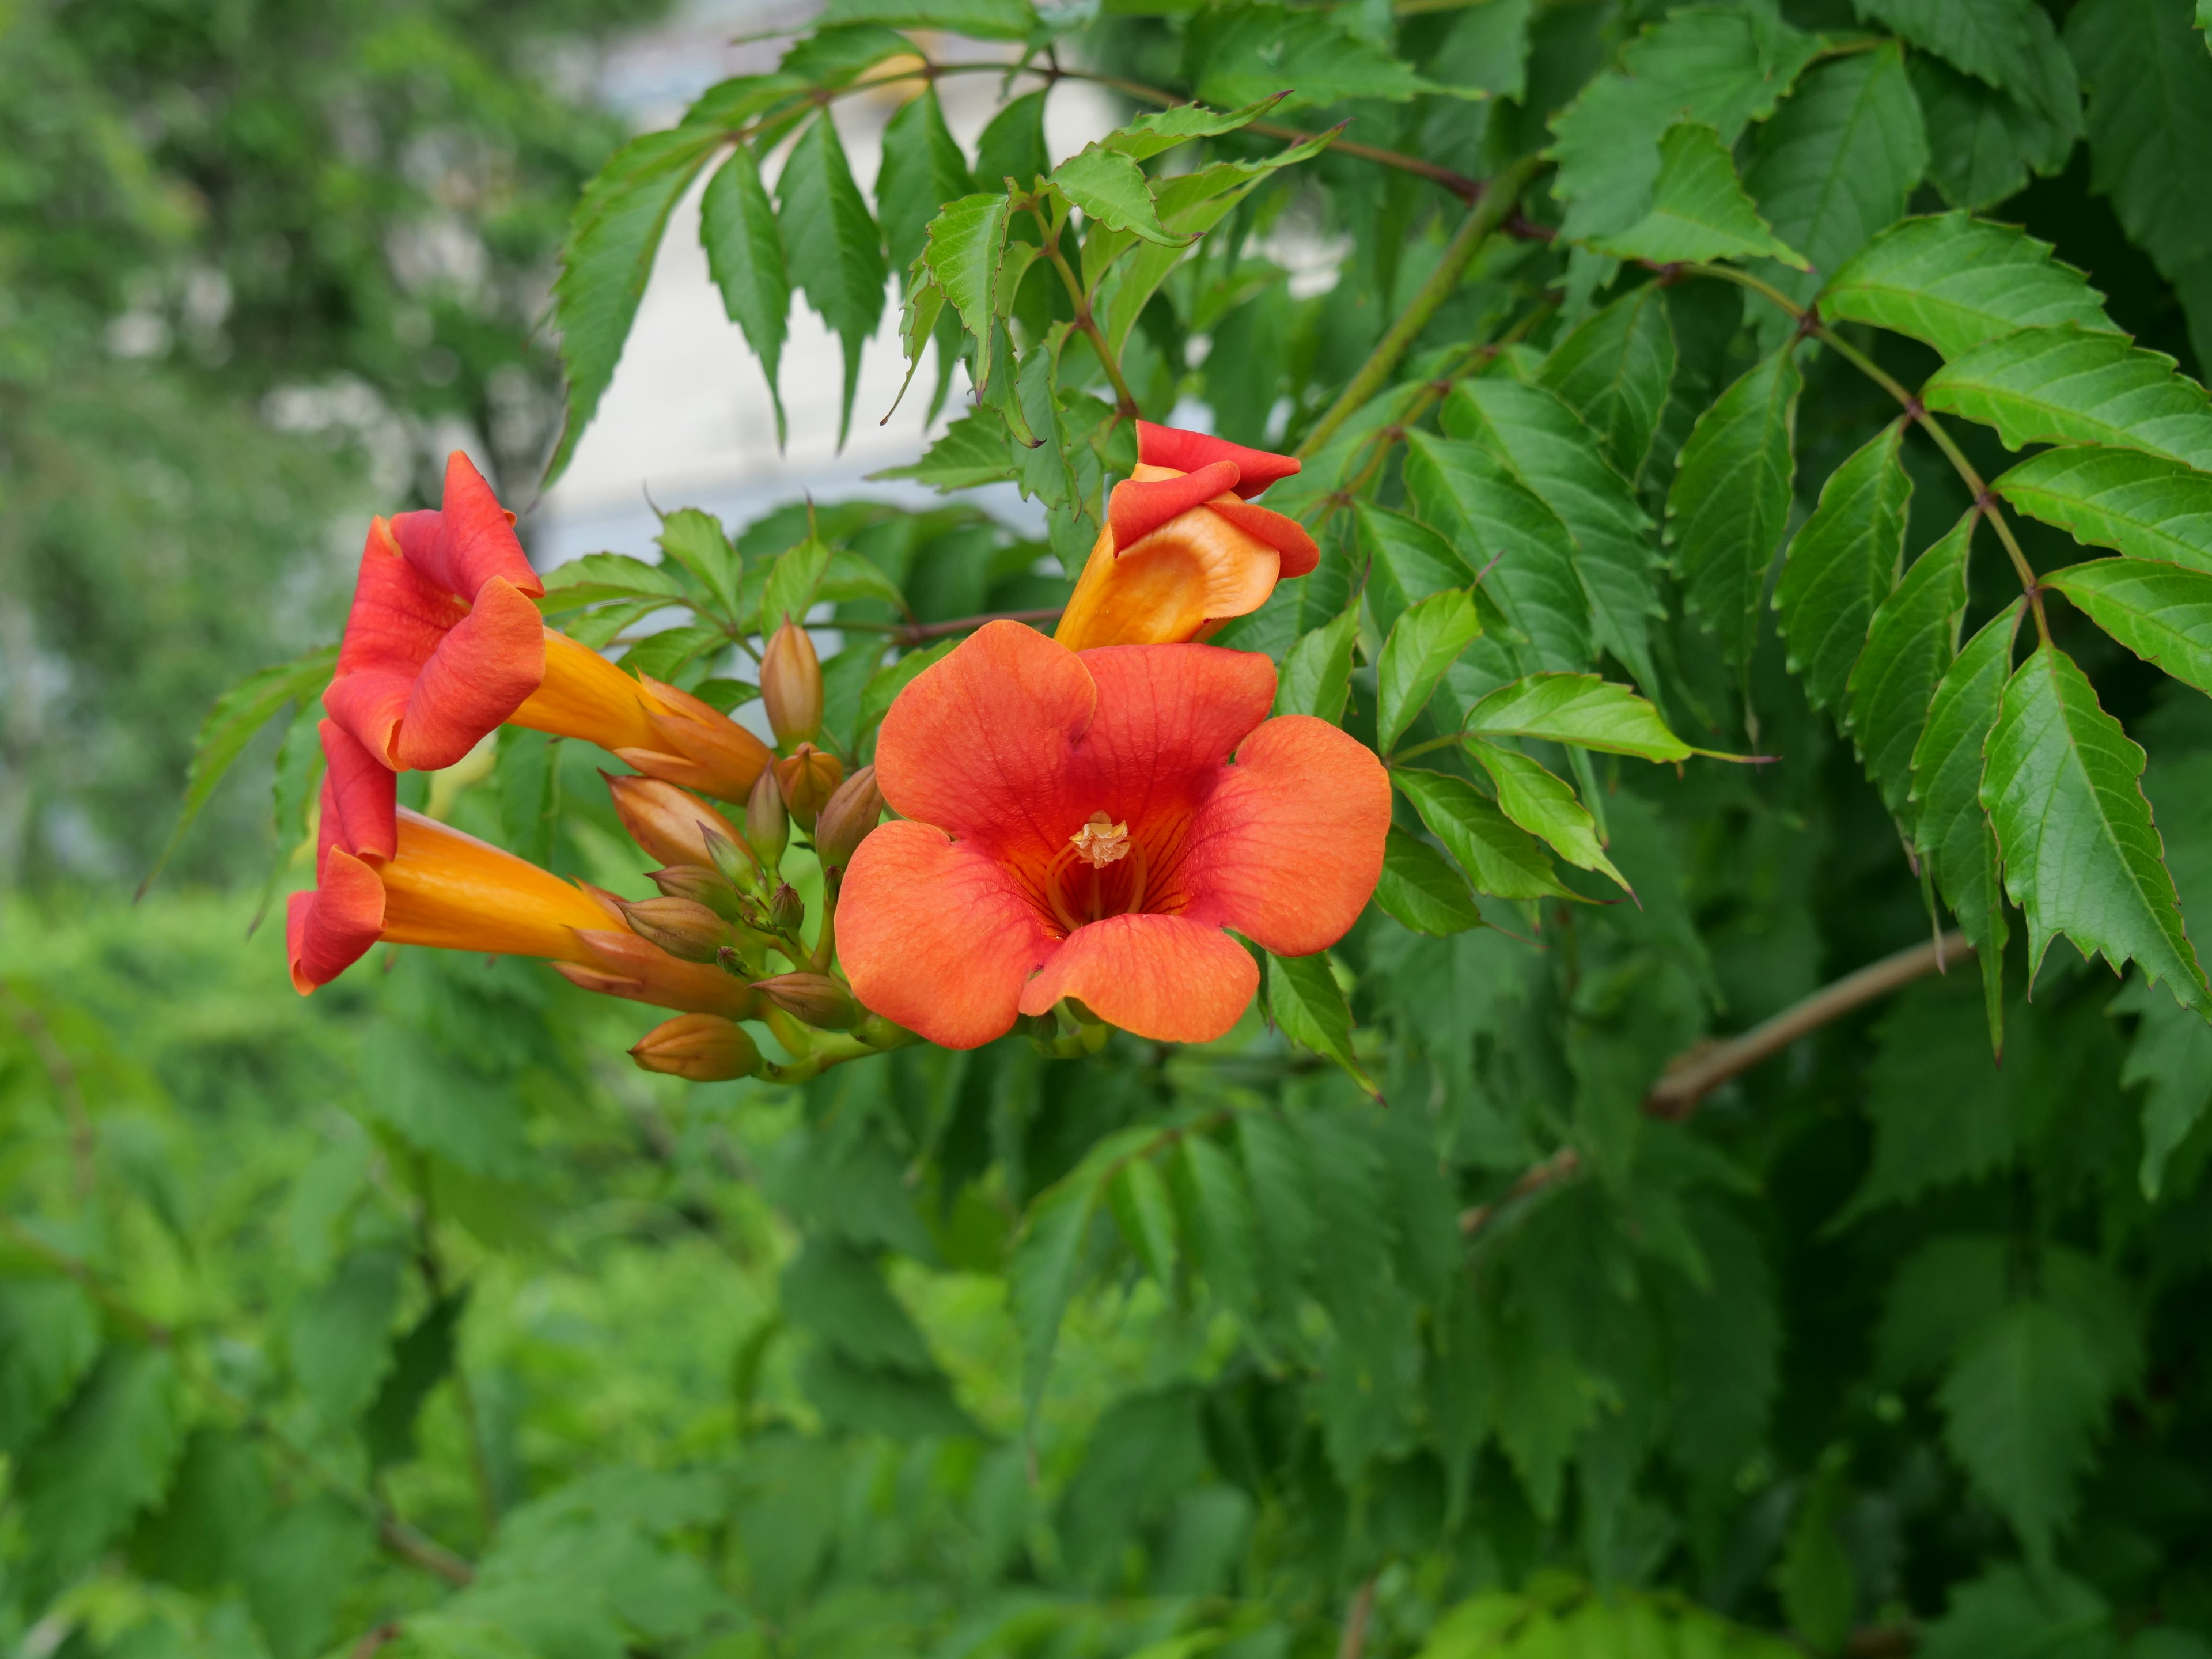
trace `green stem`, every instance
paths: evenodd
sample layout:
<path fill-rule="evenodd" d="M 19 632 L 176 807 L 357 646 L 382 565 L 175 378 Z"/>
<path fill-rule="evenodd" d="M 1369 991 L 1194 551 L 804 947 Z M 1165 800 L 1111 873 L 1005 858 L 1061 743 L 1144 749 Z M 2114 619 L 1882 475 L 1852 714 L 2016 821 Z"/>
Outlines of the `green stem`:
<path fill-rule="evenodd" d="M 1399 316 L 1337 398 L 1306 436 L 1296 453 L 1300 459 L 1310 458 L 1322 448 L 1349 417 L 1382 390 L 1402 357 L 1458 285 L 1476 253 L 1513 210 L 1522 188 L 1545 163 L 1530 155 L 1513 163 L 1488 184 L 1406 311 Z"/>
<path fill-rule="evenodd" d="M 1032 200 L 1025 204 L 1040 226 L 1043 252 L 1063 280 L 1074 309 L 1075 324 L 1091 343 L 1116 394 L 1116 417 L 1133 422 L 1139 416 L 1139 407 L 1115 356 L 1093 315 L 1090 297 L 1066 257 L 1037 204 Z"/>

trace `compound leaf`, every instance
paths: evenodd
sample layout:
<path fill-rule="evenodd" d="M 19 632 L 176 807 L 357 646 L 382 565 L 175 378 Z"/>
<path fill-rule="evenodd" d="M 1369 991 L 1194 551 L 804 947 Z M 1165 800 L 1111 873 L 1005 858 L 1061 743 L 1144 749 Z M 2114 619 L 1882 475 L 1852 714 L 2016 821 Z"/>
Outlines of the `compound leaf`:
<path fill-rule="evenodd" d="M 1822 488 L 1818 504 L 1790 542 L 1774 600 L 1780 629 L 1789 645 L 1789 666 L 1805 678 L 1807 695 L 1814 706 L 1839 710 L 1875 609 L 1892 589 L 1901 565 L 1911 483 L 1899 459 L 1905 424 L 1901 419 L 1887 427 L 1837 469 Z"/>
<path fill-rule="evenodd" d="M 1850 730 L 1867 769 L 1892 812 L 1903 817 L 1909 811 L 1912 757 L 1924 726 L 1934 689 L 1956 653 L 1958 631 L 1967 599 L 1967 569 L 1972 532 L 1980 514 L 1972 508 L 1952 530 L 1921 556 L 1875 612 L 1848 684 Z"/>
<path fill-rule="evenodd" d="M 1748 660 L 1755 630 L 1755 611 L 1770 562 L 1786 523 L 1795 464 L 1793 447 L 1796 407 L 1803 379 L 1787 344 L 1737 380 L 1698 419 L 1682 450 L 1668 500 L 1668 532 L 1690 611 L 1718 639 L 1728 662 L 1740 665 Z"/>

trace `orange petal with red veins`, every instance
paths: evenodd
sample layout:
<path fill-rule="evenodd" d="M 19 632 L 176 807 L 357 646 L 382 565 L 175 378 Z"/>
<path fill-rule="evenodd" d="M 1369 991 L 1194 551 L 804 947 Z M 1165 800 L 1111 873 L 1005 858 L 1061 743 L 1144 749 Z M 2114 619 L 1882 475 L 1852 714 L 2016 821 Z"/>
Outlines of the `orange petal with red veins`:
<path fill-rule="evenodd" d="M 1293 457 L 1249 448 L 1206 434 L 1161 426 L 1140 420 L 1136 423 L 1140 464 L 1172 467 L 1189 473 L 1224 459 L 1235 464 L 1240 474 L 1235 492 L 1248 500 L 1282 478 L 1299 473 L 1303 465 Z"/>
<path fill-rule="evenodd" d="M 844 878 L 836 920 L 839 956 L 855 994 L 864 1006 L 945 1048 L 972 1048 L 1003 1035 L 1011 1026 L 1029 975 L 1054 953 L 1054 944 L 1033 902 L 1008 872 L 978 849 L 925 823 L 897 821 L 880 826 L 859 846 Z"/>
<path fill-rule="evenodd" d="M 449 631 L 420 672 L 389 751 L 396 769 L 433 770 L 457 763 L 481 739 L 507 720 L 538 686 L 544 674 L 544 627 L 532 602 L 503 578 L 494 577 L 483 586 L 469 614 Z"/>
<path fill-rule="evenodd" d="M 1091 676 L 1074 653 L 1018 623 L 1002 621 L 988 623 L 904 689 L 884 720 L 876 756 L 878 781 L 890 805 L 902 816 L 954 833 L 994 854 L 1007 848 L 1049 856 L 1097 803 L 1073 807 L 1068 793 L 1070 752 L 1091 724 L 1098 697 Z"/>
<path fill-rule="evenodd" d="M 1079 659 L 1097 687 L 1098 710 L 1074 757 L 1071 799 L 1088 801 L 1074 821 L 1097 809 L 1139 824 L 1157 812 L 1193 810 L 1218 785 L 1226 759 L 1268 715 L 1276 690 L 1276 668 L 1266 655 L 1199 645 L 1128 645 L 1083 652 Z"/>
<path fill-rule="evenodd" d="M 1309 574 L 1318 566 L 1319 549 L 1310 535 L 1296 520 L 1272 510 L 1243 502 L 1215 501 L 1209 508 L 1231 524 L 1275 550 L 1280 556 L 1279 579 L 1289 580 Z"/>
<path fill-rule="evenodd" d="M 337 722 L 325 718 L 318 725 L 327 765 L 320 799 L 317 869 L 322 868 L 322 854 L 335 845 L 358 857 L 382 861 L 396 854 L 396 775 Z"/>
<path fill-rule="evenodd" d="M 409 560 L 445 590 L 472 600 L 488 581 L 501 579 L 526 595 L 543 595 L 544 583 L 530 564 L 512 528 L 513 519 L 500 505 L 491 488 L 462 451 L 449 453 L 440 513 L 440 534 L 433 545 L 421 550 L 404 544 Z"/>
<path fill-rule="evenodd" d="M 1235 462 L 1219 461 L 1184 475 L 1151 481 L 1127 480 L 1114 487 L 1109 498 L 1109 517 L 1116 550 L 1126 551 L 1143 538 L 1191 509 L 1235 489 L 1240 477 Z"/>
<path fill-rule="evenodd" d="M 317 890 L 292 894 L 288 901 L 287 936 L 290 976 L 295 990 L 304 996 L 337 976 L 368 951 L 382 933 L 386 893 L 374 869 L 340 848 L 332 847 L 324 859 Z"/>
<path fill-rule="evenodd" d="M 1144 1037 L 1164 1042 L 1200 1042 L 1218 1039 L 1235 1025 L 1259 987 L 1258 969 L 1250 954 L 1219 928 L 1176 915 L 1127 915 L 1086 925 L 1067 938 L 1044 968 L 1023 990 L 1019 1006 L 1023 1013 L 1042 1014 L 1063 997 L 1075 997 L 1107 1024 Z"/>
<path fill-rule="evenodd" d="M 1391 813 L 1390 788 L 1385 769 L 1365 746 L 1322 720 L 1293 714 L 1266 721 L 1245 741 L 1220 786 L 1195 817 L 1184 849 L 1181 880 L 1190 901 L 1185 914 L 1200 921 L 1234 927 L 1277 955 L 1307 955 L 1325 949 L 1347 932 L 1371 894 L 1379 876 Z"/>

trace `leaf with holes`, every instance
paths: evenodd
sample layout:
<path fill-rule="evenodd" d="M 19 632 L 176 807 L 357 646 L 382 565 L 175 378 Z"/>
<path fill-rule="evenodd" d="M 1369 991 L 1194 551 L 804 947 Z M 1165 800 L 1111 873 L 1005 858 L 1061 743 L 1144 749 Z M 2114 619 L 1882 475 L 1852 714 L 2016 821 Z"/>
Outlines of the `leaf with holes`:
<path fill-rule="evenodd" d="M 1668 536 L 1691 612 L 1719 638 L 1726 660 L 1738 665 L 1748 660 L 1755 630 L 1755 611 L 1775 550 L 1786 524 L 1795 465 L 1793 448 L 1796 402 L 1803 380 L 1787 344 L 1738 379 L 1698 419 L 1682 450 L 1668 500 Z"/>
<path fill-rule="evenodd" d="M 2051 247 L 2020 229 L 1953 213 L 1904 220 L 1875 237 L 1837 272 L 1820 295 L 1820 313 L 1831 320 L 1866 322 L 1921 339 L 1949 359 L 2019 329 L 2068 326 L 2110 331 L 2100 296 L 2079 270 L 2051 258 Z"/>
<path fill-rule="evenodd" d="M 1577 896 L 1560 884 L 1548 857 L 1534 838 L 1508 821 L 1498 805 L 1478 793 L 1471 783 L 1457 776 L 1401 767 L 1390 775 L 1398 788 L 1413 802 L 1422 819 L 1460 864 L 1478 892 L 1508 900 Z"/>
<path fill-rule="evenodd" d="M 1611 257 L 1662 264 L 1732 258 L 1767 258 L 1805 271 L 1805 258 L 1780 240 L 1760 215 L 1737 174 L 1729 152 L 1711 126 L 1686 121 L 1669 129 L 1661 142 L 1661 168 L 1654 185 L 1651 205 L 1644 216 L 1625 229 L 1590 240 L 1589 246 Z"/>
<path fill-rule="evenodd" d="M 1936 686 L 1956 654 L 1958 633 L 1967 598 L 1967 573 L 1972 533 L 1980 515 L 1971 508 L 1954 529 L 1922 554 L 1874 614 L 1864 647 L 1850 672 L 1848 685 L 1850 727 L 1866 769 L 1892 813 L 1909 819 L 1912 757 L 1922 734 Z"/>
<path fill-rule="evenodd" d="M 1388 755 L 1412 721 L 1422 712 L 1443 673 L 1483 631 L 1470 592 L 1448 589 L 1414 604 L 1398 617 L 1383 647 L 1377 668 L 1378 699 L 1376 749 Z"/>
<path fill-rule="evenodd" d="M 1922 398 L 1930 410 L 1956 413 L 1994 428 L 2008 447 L 2017 449 L 2028 443 L 2094 444 L 2134 448 L 2177 459 L 2201 470 L 2212 468 L 2212 403 L 2203 388 L 2175 374 L 2172 358 L 2134 346 L 2124 336 L 2069 327 L 2031 328 L 1996 338 L 1950 362 L 1924 385 Z"/>
<path fill-rule="evenodd" d="M 2062 528 L 2083 543 L 2107 547 L 2137 559 L 2162 561 L 2212 572 L 2212 477 L 2172 459 L 2134 450 L 2083 447 L 2048 449 L 1997 477 L 1991 489 L 2020 511 Z"/>
<path fill-rule="evenodd" d="M 2102 629 L 2137 656 L 2199 690 L 2212 692 L 2212 572 L 2142 559 L 2116 557 L 2076 565 L 2043 577 L 2043 586 L 2063 593 Z"/>
<path fill-rule="evenodd" d="M 1627 891 L 1630 884 L 1606 855 L 1591 815 L 1570 786 L 1527 755 L 1491 742 L 1478 740 L 1468 744 L 1468 752 L 1489 776 L 1497 793 L 1498 805 L 1510 821 L 1548 843 L 1559 855 L 1578 867 L 1604 874 Z"/>
<path fill-rule="evenodd" d="M 1901 565 L 1911 483 L 1900 461 L 1904 421 L 1891 423 L 1837 469 L 1823 487 L 1817 506 L 1790 542 L 1774 600 L 1780 629 L 1790 647 L 1789 667 L 1804 677 L 1808 696 L 1816 708 L 1842 708 L 1850 675 L 1863 647 L 1874 611 L 1893 586 Z"/>
<path fill-rule="evenodd" d="M 792 149 L 778 181 L 779 224 L 793 279 L 842 345 L 845 373 L 839 432 L 841 447 L 848 430 L 864 344 L 873 333 L 884 307 L 886 272 L 878 230 L 854 182 L 842 143 L 826 110 L 805 131 Z"/>
<path fill-rule="evenodd" d="M 1679 762 L 1697 752 L 1668 731 L 1656 706 L 1626 686 L 1589 674 L 1538 673 L 1499 688 L 1475 704 L 1462 729 L 1468 734 L 1529 738 L 1659 763 Z"/>
<path fill-rule="evenodd" d="M 780 358 L 787 334 L 791 287 L 775 215 L 750 148 L 739 143 L 710 180 L 701 204 L 701 240 L 707 254 L 710 276 L 720 289 L 727 316 L 739 325 L 754 353 L 761 360 L 771 394 L 780 445 L 786 438 L 786 419 L 779 384 Z"/>
<path fill-rule="evenodd" d="M 1411 931 L 1441 937 L 1482 926 L 1481 916 L 1463 878 L 1438 851 L 1416 836 L 1394 826 L 1388 832 L 1382 870 L 1375 891 L 1375 902 L 1389 915 Z"/>
<path fill-rule="evenodd" d="M 1607 305 L 1556 343 L 1538 368 L 1535 382 L 1555 392 L 1596 434 L 1607 459 L 1626 478 L 1637 478 L 1649 453 L 1674 374 L 1678 354 L 1661 286 L 1648 283 Z"/>

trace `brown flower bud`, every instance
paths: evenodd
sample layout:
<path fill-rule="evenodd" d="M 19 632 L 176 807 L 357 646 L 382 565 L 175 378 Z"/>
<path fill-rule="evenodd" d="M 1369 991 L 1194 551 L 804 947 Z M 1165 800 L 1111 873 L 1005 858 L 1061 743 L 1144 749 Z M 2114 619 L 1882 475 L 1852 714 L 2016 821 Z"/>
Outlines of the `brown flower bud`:
<path fill-rule="evenodd" d="M 732 938 L 730 925 L 707 905 L 687 897 L 664 897 L 641 902 L 620 902 L 623 914 L 635 933 L 681 961 L 703 963 L 714 962 L 717 951 Z"/>
<path fill-rule="evenodd" d="M 711 1014 L 685 1013 L 668 1020 L 647 1035 L 629 1053 L 637 1065 L 647 1071 L 677 1076 L 696 1082 L 723 1081 L 753 1075 L 760 1069 L 763 1057 L 750 1036 L 736 1023 Z"/>
<path fill-rule="evenodd" d="M 706 837 L 710 831 L 734 839 L 737 832 L 724 816 L 710 805 L 671 783 L 651 777 L 616 776 L 603 772 L 619 818 L 638 847 L 665 865 L 702 866 L 712 864 Z"/>
<path fill-rule="evenodd" d="M 628 930 L 577 930 L 576 938 L 592 953 L 592 963 L 554 962 L 554 969 L 586 990 L 647 1003 L 678 1012 L 715 1013 L 735 1020 L 756 1017 L 759 996 L 714 966 L 681 961 L 647 939 Z"/>
<path fill-rule="evenodd" d="M 780 744 L 788 744 L 813 738 L 820 733 L 823 706 L 823 681 L 817 652 L 807 632 L 787 616 L 768 642 L 760 662 L 760 691 L 770 723 Z"/>
<path fill-rule="evenodd" d="M 660 707 L 647 710 L 647 723 L 657 741 L 653 748 L 617 748 L 614 752 L 638 772 L 727 801 L 742 801 L 773 754 L 757 737 L 700 699 L 642 674 L 639 681 Z"/>
<path fill-rule="evenodd" d="M 752 988 L 783 1011 L 807 1024 L 823 1030 L 846 1030 L 859 1023 L 865 1012 L 848 988 L 827 975 L 807 972 L 793 972 L 756 981 Z"/>
<path fill-rule="evenodd" d="M 771 874 L 777 869 L 789 839 L 788 814 L 774 767 L 763 771 L 750 793 L 745 810 L 745 838 L 765 872 Z"/>
<path fill-rule="evenodd" d="M 845 867 L 861 841 L 877 826 L 885 803 L 876 783 L 874 766 L 863 766 L 836 790 L 818 815 L 814 831 L 814 847 L 823 869 Z"/>
<path fill-rule="evenodd" d="M 804 921 L 805 906 L 800 896 L 786 882 L 778 886 L 769 901 L 769 919 L 772 927 L 782 932 L 795 932 Z"/>
<path fill-rule="evenodd" d="M 747 915 L 744 895 L 716 869 L 696 865 L 678 865 L 649 872 L 649 878 L 665 897 L 687 900 L 703 905 L 727 922 L 744 922 Z"/>
<path fill-rule="evenodd" d="M 746 839 L 733 833 L 727 836 L 710 830 L 705 836 L 706 848 L 714 868 L 742 893 L 758 897 L 765 890 L 766 873 Z M 763 776 L 772 779 L 773 775 L 764 772 Z"/>
<path fill-rule="evenodd" d="M 821 750 L 810 743 L 800 742 L 789 757 L 775 761 L 773 768 L 783 800 L 791 816 L 811 831 L 818 813 L 843 779 L 842 764 L 836 757 Z"/>

